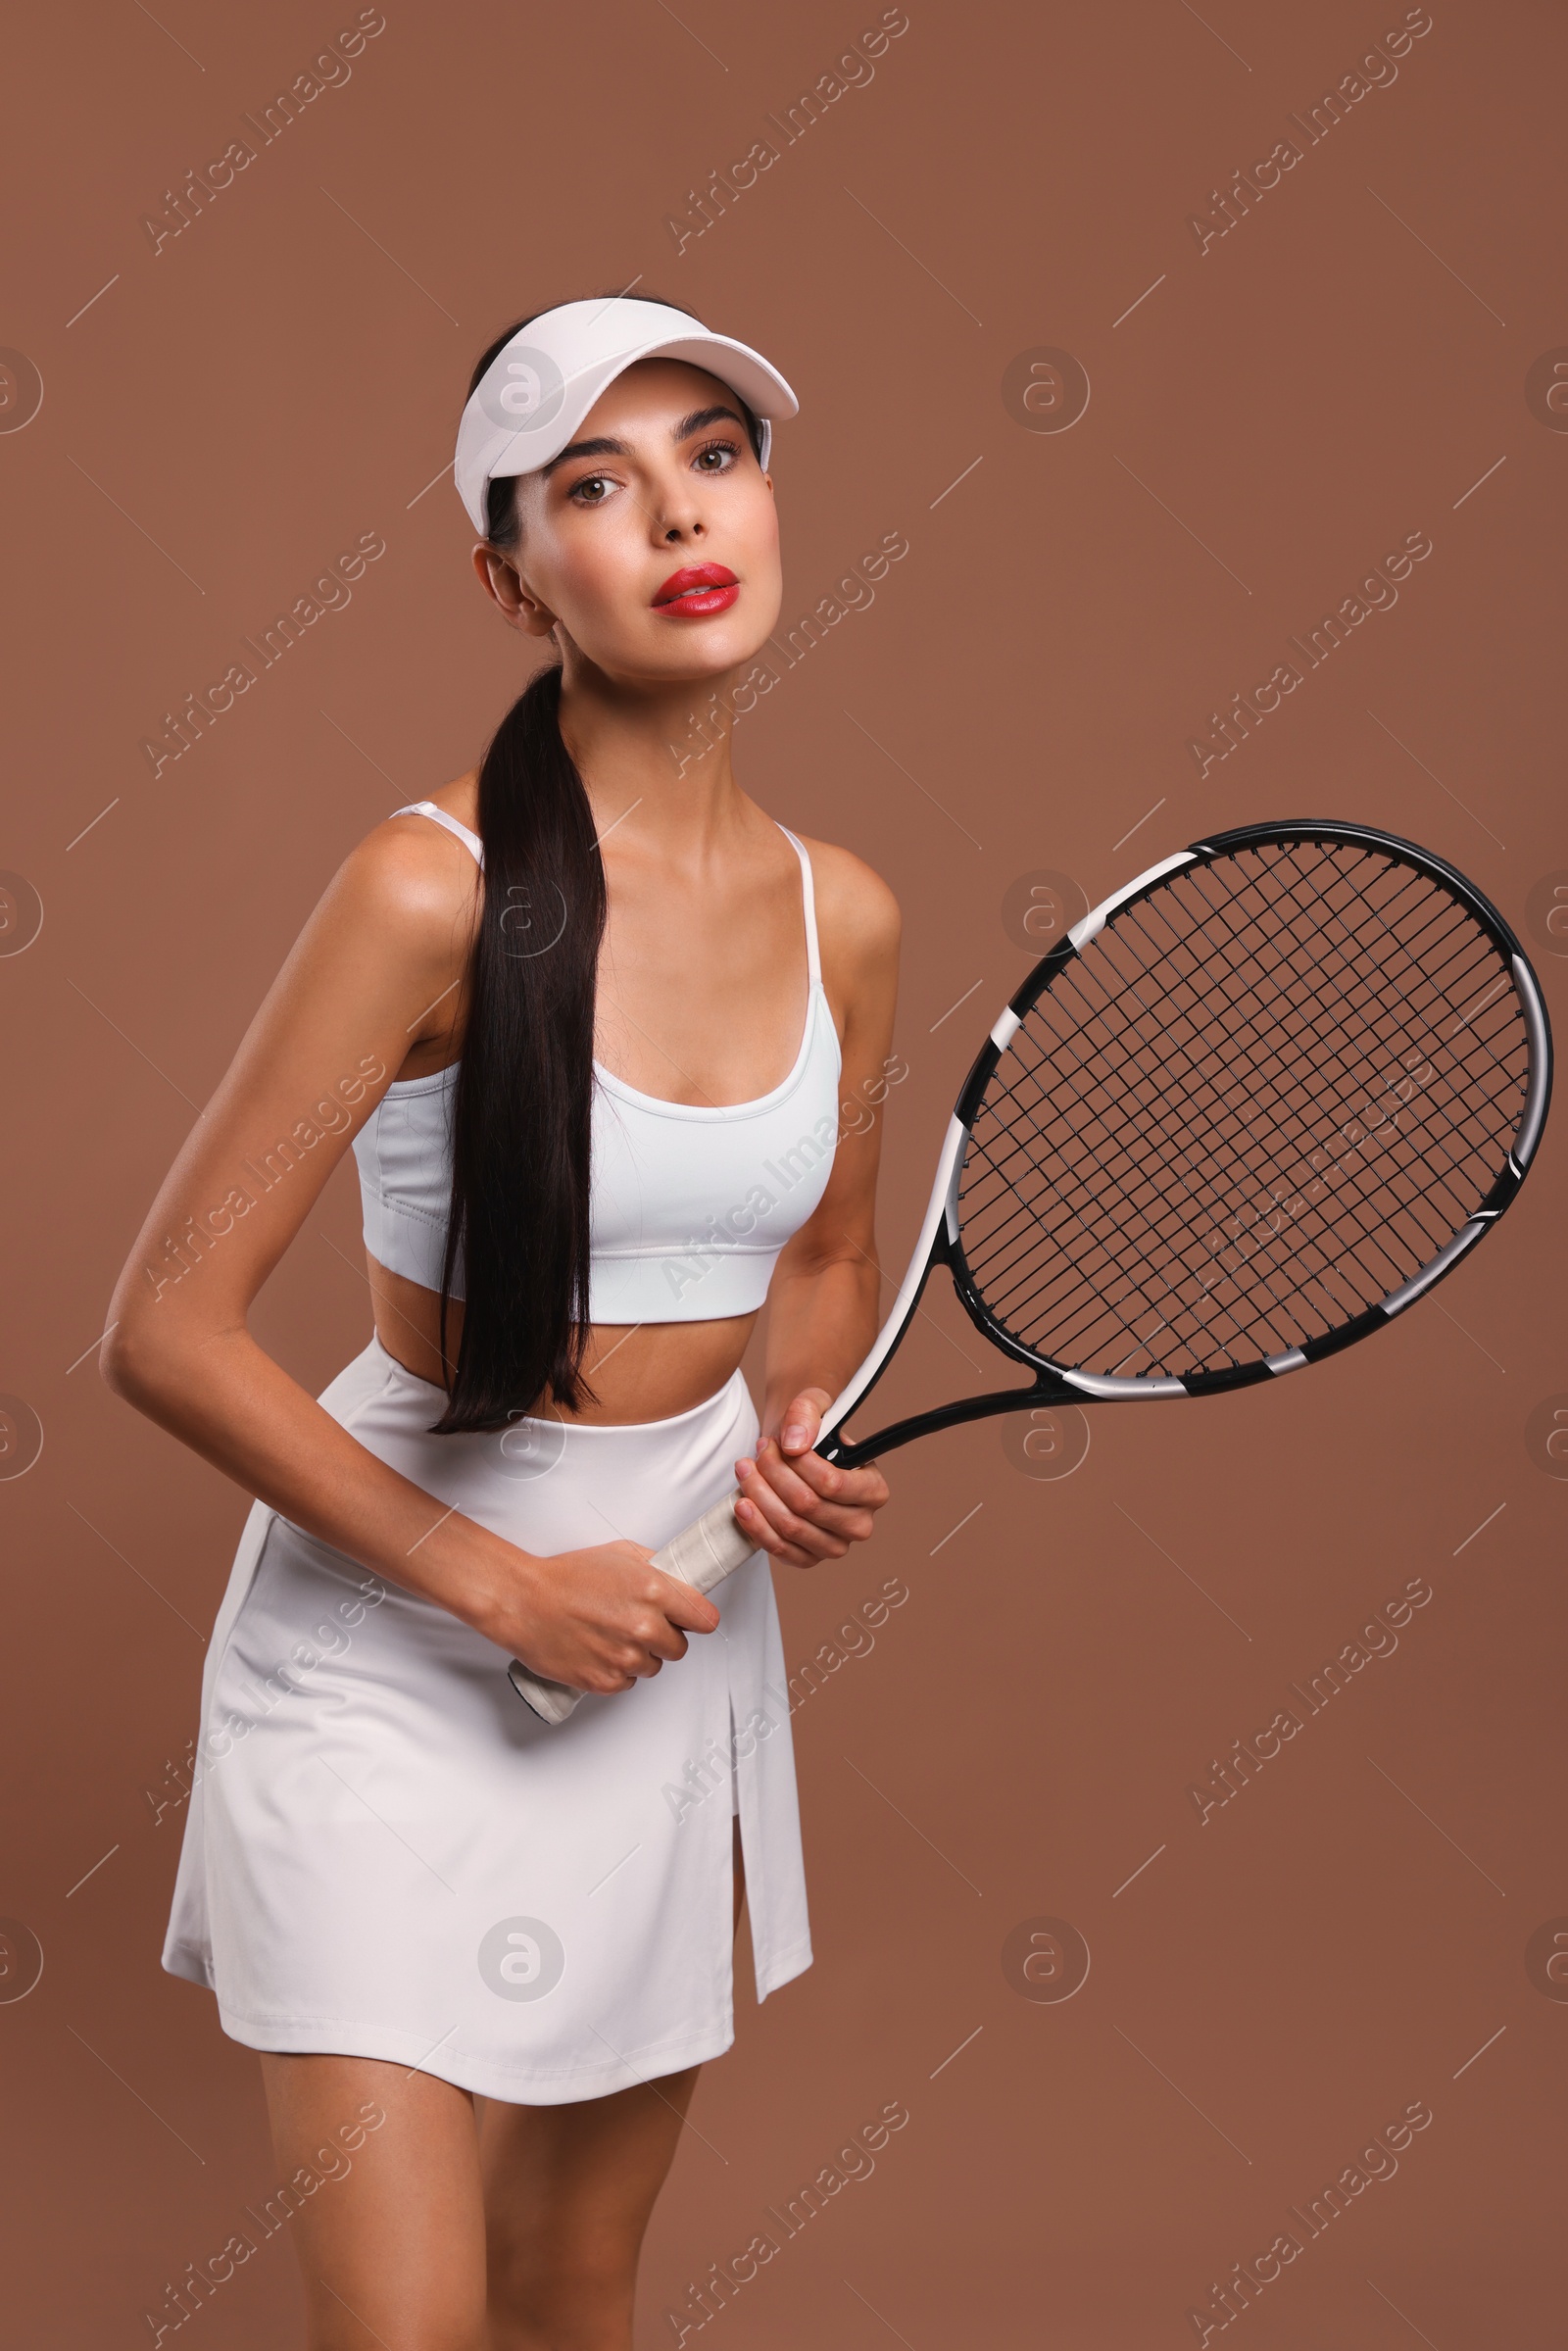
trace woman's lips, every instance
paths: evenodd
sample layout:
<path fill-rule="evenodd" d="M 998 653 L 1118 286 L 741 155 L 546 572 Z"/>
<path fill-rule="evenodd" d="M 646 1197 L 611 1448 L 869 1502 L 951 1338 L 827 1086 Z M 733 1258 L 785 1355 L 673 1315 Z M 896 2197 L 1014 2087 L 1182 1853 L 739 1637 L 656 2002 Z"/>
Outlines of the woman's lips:
<path fill-rule="evenodd" d="M 701 617 L 727 611 L 737 600 L 739 584 L 735 574 L 722 564 L 704 564 L 684 567 L 671 574 L 655 594 L 654 610 L 676 616 Z"/>

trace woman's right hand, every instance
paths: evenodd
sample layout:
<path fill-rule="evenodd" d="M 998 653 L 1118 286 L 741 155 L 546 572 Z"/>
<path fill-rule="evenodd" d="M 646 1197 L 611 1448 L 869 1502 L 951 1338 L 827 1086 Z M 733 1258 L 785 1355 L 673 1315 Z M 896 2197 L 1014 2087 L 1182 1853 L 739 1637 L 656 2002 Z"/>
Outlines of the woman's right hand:
<path fill-rule="evenodd" d="M 720 1622 L 717 1606 L 691 1587 L 652 1565 L 652 1550 L 627 1539 L 539 1558 L 498 1539 L 488 1602 L 473 1620 L 478 1630 L 538 1676 L 589 1693 L 606 1694 L 622 1690 L 687 1653 L 687 1633 L 710 1634 Z"/>

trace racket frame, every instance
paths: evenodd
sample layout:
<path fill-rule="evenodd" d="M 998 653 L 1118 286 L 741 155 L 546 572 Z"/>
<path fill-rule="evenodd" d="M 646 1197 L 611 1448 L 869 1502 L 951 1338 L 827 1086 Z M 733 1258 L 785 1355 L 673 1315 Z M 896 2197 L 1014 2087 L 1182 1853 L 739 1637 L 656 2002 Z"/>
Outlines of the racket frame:
<path fill-rule="evenodd" d="M 927 1433 L 1002 1412 L 1108 1400 L 1202 1396 L 1259 1384 L 1338 1352 L 1385 1325 L 1453 1269 L 1511 1202 L 1535 1154 L 1549 1102 L 1552 1078 L 1551 1032 L 1541 991 L 1520 943 L 1500 913 L 1464 875 L 1423 847 L 1371 827 L 1325 819 L 1247 825 L 1218 833 L 1163 858 L 1100 903 L 1031 970 L 997 1020 L 967 1075 L 947 1133 L 925 1219 L 900 1292 L 867 1358 L 824 1415 L 815 1450 L 834 1464 L 852 1469 Z M 1399 1288 L 1322 1337 L 1257 1361 L 1208 1372 L 1143 1377 L 1086 1373 L 1054 1363 L 1006 1332 L 986 1308 L 966 1263 L 959 1235 L 958 1197 L 971 1130 L 996 1068 L 1026 1014 L 1112 916 L 1174 874 L 1246 850 L 1299 841 L 1361 846 L 1371 855 L 1395 853 L 1459 901 L 1490 938 L 1510 970 L 1527 1031 L 1530 1056 L 1529 1084 L 1517 1133 L 1503 1168 L 1458 1234 Z M 859 1442 L 839 1434 L 841 1424 L 875 1387 L 917 1308 L 931 1272 L 945 1264 L 965 1311 L 989 1343 L 1036 1373 L 1032 1384 L 955 1400 L 901 1419 Z"/>

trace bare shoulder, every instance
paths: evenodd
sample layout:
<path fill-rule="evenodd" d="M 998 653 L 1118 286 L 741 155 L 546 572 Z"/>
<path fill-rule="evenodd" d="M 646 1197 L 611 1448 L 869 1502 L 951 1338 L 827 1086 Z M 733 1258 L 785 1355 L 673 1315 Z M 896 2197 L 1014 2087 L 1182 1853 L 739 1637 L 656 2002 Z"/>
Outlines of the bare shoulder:
<path fill-rule="evenodd" d="M 847 968 L 888 968 L 897 962 L 902 927 L 901 907 L 890 886 L 870 865 L 842 846 L 801 836 L 811 862 L 818 930 L 824 955 Z"/>
<path fill-rule="evenodd" d="M 455 929 L 461 930 L 477 907 L 479 868 L 470 849 L 444 827 L 419 813 L 400 813 L 382 820 L 362 839 L 341 864 L 322 902 L 322 911 L 351 923 L 366 922 L 387 927 L 407 945 L 435 952 L 451 946 Z M 475 795 L 463 793 L 468 777 L 428 796 L 471 829 Z"/>
<path fill-rule="evenodd" d="M 478 769 L 472 768 L 447 785 L 437 788 L 424 796 L 470 830 L 478 832 Z"/>

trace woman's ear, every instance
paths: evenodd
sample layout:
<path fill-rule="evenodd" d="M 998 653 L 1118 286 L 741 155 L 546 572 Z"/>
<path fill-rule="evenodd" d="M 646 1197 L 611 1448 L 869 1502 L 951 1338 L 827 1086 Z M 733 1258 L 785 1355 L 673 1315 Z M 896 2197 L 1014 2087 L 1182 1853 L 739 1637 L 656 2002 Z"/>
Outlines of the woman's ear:
<path fill-rule="evenodd" d="M 515 583 L 517 600 L 515 625 L 526 634 L 537 638 L 549 638 L 557 624 L 557 615 L 531 593 L 516 572 L 513 570 L 512 577 Z"/>
<path fill-rule="evenodd" d="M 471 558 L 477 577 L 511 627 L 534 637 L 549 637 L 557 618 L 527 590 L 513 561 L 486 543 L 475 544 Z"/>

